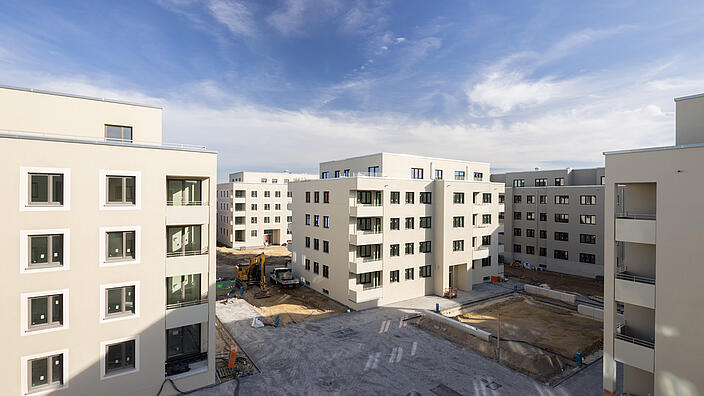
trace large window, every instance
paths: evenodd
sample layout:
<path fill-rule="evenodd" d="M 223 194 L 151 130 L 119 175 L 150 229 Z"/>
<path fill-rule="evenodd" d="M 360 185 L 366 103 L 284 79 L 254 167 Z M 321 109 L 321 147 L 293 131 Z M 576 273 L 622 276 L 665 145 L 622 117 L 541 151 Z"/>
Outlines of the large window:
<path fill-rule="evenodd" d="M 591 244 L 596 244 L 596 235 L 586 234 L 580 234 L 580 243 Z"/>
<path fill-rule="evenodd" d="M 564 223 L 568 223 L 569 221 L 569 215 L 567 214 L 557 214 L 557 212 L 554 216 L 554 220 L 555 222 Z"/>
<path fill-rule="evenodd" d="M 554 250 L 554 258 L 558 259 L 567 260 L 568 260 L 568 252 L 563 250 Z"/>
<path fill-rule="evenodd" d="M 63 244 L 63 234 L 57 234 L 55 235 L 35 235 L 29 236 L 29 240 L 30 258 L 28 266 L 30 269 L 35 268 L 54 267 L 63 265 L 63 253 L 64 249 Z"/>
<path fill-rule="evenodd" d="M 136 299 L 135 286 L 125 286 L 105 289 L 105 316 L 108 318 L 116 316 L 131 315 L 135 313 L 135 303 Z"/>
<path fill-rule="evenodd" d="M 595 225 L 596 223 L 596 216 L 594 215 L 580 215 L 580 224 L 586 224 Z"/>
<path fill-rule="evenodd" d="M 207 251 L 201 244 L 201 225 L 190 225 L 188 226 L 173 226 L 167 227 L 167 257 L 178 256 L 203 254 Z M 256 220 L 256 217 L 251 218 Z"/>
<path fill-rule="evenodd" d="M 423 169 L 421 168 L 411 168 L 411 178 L 414 179 L 423 179 Z"/>
<path fill-rule="evenodd" d="M 379 167 L 380 166 L 371 166 L 373 167 L 368 167 L 368 170 L 369 176 L 380 176 Z"/>
<path fill-rule="evenodd" d="M 557 241 L 568 241 L 569 239 L 569 233 L 565 232 L 554 232 L 554 239 Z"/>
<path fill-rule="evenodd" d="M 375 233 L 381 232 L 381 218 L 357 218 L 357 229 L 360 231 L 374 232 Z"/>
<path fill-rule="evenodd" d="M 582 263 L 596 264 L 596 257 L 594 254 L 580 253 L 579 261 Z"/>
<path fill-rule="evenodd" d="M 107 175 L 107 204 L 126 205 L 135 205 L 135 176 L 125 176 Z"/>
<path fill-rule="evenodd" d="M 106 247 L 107 245 L 106 260 L 109 261 L 135 260 L 135 231 L 119 231 L 117 232 L 106 232 L 106 238 L 107 240 Z"/>
<path fill-rule="evenodd" d="M 166 329 L 167 357 L 167 361 L 200 354 L 201 350 L 201 324 L 194 324 L 170 329 Z"/>
<path fill-rule="evenodd" d="M 555 199 L 555 204 L 569 204 L 569 196 L 567 195 L 557 195 L 553 198 Z"/>
<path fill-rule="evenodd" d="M 135 368 L 135 349 L 136 342 L 134 339 L 127 341 L 111 344 L 105 346 L 105 376 L 126 370 L 130 370 Z"/>
<path fill-rule="evenodd" d="M 132 127 L 127 126 L 109 125 L 105 125 L 105 138 L 107 141 L 120 142 L 127 142 L 131 143 L 133 140 L 133 134 Z"/>
<path fill-rule="evenodd" d="M 379 206 L 383 204 L 382 199 L 382 195 L 381 191 L 357 191 L 357 202 L 358 204 Z"/>
<path fill-rule="evenodd" d="M 63 205 L 63 191 L 64 181 L 63 174 L 51 174 L 29 173 L 30 189 L 30 194 L 29 205 L 42 205 L 59 206 Z"/>
<path fill-rule="evenodd" d="M 547 186 L 547 179 L 545 178 L 536 178 L 535 181 L 535 187 L 543 187 Z"/>
<path fill-rule="evenodd" d="M 178 206 L 201 205 L 204 203 L 202 197 L 202 180 L 177 179 L 167 179 L 167 205 L 172 206 Z"/>
<path fill-rule="evenodd" d="M 463 192 L 457 192 L 453 193 L 453 203 L 458 204 L 464 204 L 465 202 L 465 197 Z"/>
<path fill-rule="evenodd" d="M 49 356 L 30 360 L 27 362 L 28 368 L 28 391 L 30 392 L 52 387 L 63 385 L 64 380 L 63 376 L 64 368 L 63 369 L 64 357 L 62 353 L 57 355 Z"/>
<path fill-rule="evenodd" d="M 583 205 L 596 205 L 596 196 L 594 195 L 581 195 L 580 198 L 580 204 Z"/>
<path fill-rule="evenodd" d="M 57 327 L 63 325 L 63 295 L 61 294 L 54 295 L 33 297 L 29 298 L 29 318 L 28 329 L 33 330 L 53 327 Z"/>
<path fill-rule="evenodd" d="M 357 276 L 357 284 L 361 284 L 365 289 L 381 287 L 381 271 L 376 271 L 374 272 L 370 272 L 359 274 Z"/>
<path fill-rule="evenodd" d="M 166 278 L 166 289 L 167 309 L 199 304 L 201 303 L 201 274 L 190 274 L 188 275 L 181 275 L 169 277 Z"/>

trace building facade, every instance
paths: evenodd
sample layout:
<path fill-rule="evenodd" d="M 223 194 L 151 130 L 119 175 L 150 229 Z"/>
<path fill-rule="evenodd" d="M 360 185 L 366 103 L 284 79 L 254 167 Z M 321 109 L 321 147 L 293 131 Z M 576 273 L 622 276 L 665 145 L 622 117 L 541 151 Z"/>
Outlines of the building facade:
<path fill-rule="evenodd" d="M 699 248 L 702 241 L 701 226 L 704 222 L 704 212 L 694 209 L 701 205 L 702 173 L 704 166 L 704 95 L 676 99 L 676 146 L 606 152 L 606 183 L 604 360 L 604 395 L 615 395 L 617 370 L 623 366 L 623 392 L 634 395 L 704 395 L 704 379 L 697 358 L 704 355 L 703 333 L 700 320 L 701 307 L 704 296 L 701 286 L 702 269 Z"/>
<path fill-rule="evenodd" d="M 293 240 L 290 245 L 294 274 L 308 286 L 353 309 L 383 305 L 424 295 L 442 295 L 450 287 L 471 291 L 473 284 L 490 281 L 492 276 L 503 275 L 503 267 L 498 260 L 500 227 L 498 217 L 500 211 L 499 196 L 504 190 L 503 184 L 489 182 L 489 164 L 397 154 L 380 153 L 336 161 L 320 163 L 320 180 L 295 181 L 288 185 L 293 197 Z"/>
<path fill-rule="evenodd" d="M 193 389 L 215 382 L 214 296 L 215 256 L 209 245 L 215 238 L 216 154 L 199 148 L 167 146 L 161 142 L 162 109 L 154 107 L 54 93 L 3 87 L 0 91 L 0 170 L 7 190 L 0 197 L 4 223 L 0 234 L 6 256 L 0 269 L 5 285 L 0 292 L 6 324 L 0 331 L 4 347 L 2 394 L 13 395 L 155 395 L 169 373 L 181 390 Z M 167 384 L 162 394 L 175 394 L 174 388 Z"/>
<path fill-rule="evenodd" d="M 506 188 L 503 219 L 505 230 L 501 240 L 505 246 L 503 257 L 504 262 L 520 261 L 546 270 L 592 278 L 599 278 L 603 276 L 604 182 L 604 168 L 593 168 L 589 169 L 568 169 L 505 173 L 491 175 L 492 181 L 505 183 Z"/>
<path fill-rule="evenodd" d="M 279 245 L 291 241 L 291 194 L 288 189 L 288 183 L 295 180 L 316 179 L 317 175 L 305 174 L 297 174 L 289 172 L 256 172 L 245 171 L 229 174 L 229 182 L 218 184 L 217 201 L 217 240 L 219 244 L 233 248 L 241 248 L 260 247 L 272 244 Z"/>

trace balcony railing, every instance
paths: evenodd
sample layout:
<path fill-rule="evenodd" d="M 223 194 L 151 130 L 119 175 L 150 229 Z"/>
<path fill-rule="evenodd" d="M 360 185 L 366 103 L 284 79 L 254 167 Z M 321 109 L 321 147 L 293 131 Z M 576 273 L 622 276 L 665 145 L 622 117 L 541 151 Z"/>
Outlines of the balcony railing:
<path fill-rule="evenodd" d="M 650 341 L 642 340 L 642 339 L 627 335 L 627 334 L 618 333 L 614 335 L 616 339 L 618 339 L 637 345 L 645 347 L 652 349 L 654 349 L 654 342 Z M 625 328 L 622 328 L 622 332 L 623 330 Z"/>
<path fill-rule="evenodd" d="M 168 304 L 167 303 L 166 308 L 167 310 L 172 309 L 192 306 L 204 304 L 207 304 L 209 301 L 207 297 L 204 297 L 204 298 L 193 300 L 176 303 Z"/>
<path fill-rule="evenodd" d="M 363 262 L 372 262 L 381 260 L 382 258 L 381 256 L 375 257 L 377 256 L 369 256 L 365 257 L 357 256 L 356 258 L 357 260 L 361 260 Z"/>
<path fill-rule="evenodd" d="M 618 213 L 616 214 L 616 218 L 626 219 L 641 220 L 656 220 L 656 214 L 652 213 L 643 213 L 629 212 L 625 211 L 627 212 Z"/>
<path fill-rule="evenodd" d="M 208 247 L 197 250 L 185 250 L 174 252 L 167 252 L 167 257 L 193 256 L 198 255 L 203 255 L 208 254 Z"/>
<path fill-rule="evenodd" d="M 616 274 L 616 278 L 618 279 L 635 282 L 644 283 L 648 284 L 655 285 L 655 278 L 644 276 L 637 275 L 629 273 L 626 271 L 621 271 Z"/>
<path fill-rule="evenodd" d="M 198 201 L 186 200 L 180 199 L 182 200 L 167 200 L 167 206 L 206 206 L 208 205 L 208 201 Z"/>

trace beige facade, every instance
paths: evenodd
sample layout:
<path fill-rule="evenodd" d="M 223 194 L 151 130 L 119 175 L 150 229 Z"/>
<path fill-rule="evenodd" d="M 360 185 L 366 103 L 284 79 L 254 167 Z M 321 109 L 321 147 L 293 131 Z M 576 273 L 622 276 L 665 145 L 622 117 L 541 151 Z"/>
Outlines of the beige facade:
<path fill-rule="evenodd" d="M 571 169 L 518 172 L 491 175 L 492 181 L 504 182 L 506 186 L 504 220 L 505 231 L 500 240 L 504 247 L 503 258 L 505 262 L 518 261 L 546 270 L 592 278 L 603 277 L 604 185 L 604 168 L 592 168 L 590 169 Z"/>
<path fill-rule="evenodd" d="M 381 153 L 343 160 L 320 163 L 320 180 L 297 181 L 288 184 L 293 196 L 293 240 L 290 246 L 294 272 L 306 285 L 354 309 L 383 305 L 429 294 L 442 295 L 450 287 L 471 291 L 473 284 L 490 281 L 492 276 L 503 275 L 503 266 L 498 263 L 499 197 L 504 191 L 503 183 L 489 183 L 489 164 L 386 153 Z"/>
<path fill-rule="evenodd" d="M 215 382 L 214 333 L 215 251 L 208 248 L 215 239 L 216 154 L 202 149 L 177 148 L 161 144 L 161 108 L 22 89 L 0 88 L 0 168 L 7 190 L 0 198 L 5 223 L 0 236 L 4 242 L 5 262 L 0 270 L 5 284 L 0 293 L 7 322 L 0 332 L 4 344 L 3 375 L 3 394 L 102 395 L 155 395 L 166 377 L 165 372 L 179 365 L 183 372 L 172 377 L 181 390 L 197 388 Z M 175 394 L 174 388 L 167 384 L 162 394 Z"/>
<path fill-rule="evenodd" d="M 218 183 L 217 202 L 217 240 L 219 244 L 233 248 L 243 248 L 260 247 L 270 244 L 280 245 L 291 241 L 290 225 L 291 221 L 291 195 L 288 189 L 288 182 L 296 180 L 317 179 L 316 175 L 285 172 L 256 172 L 244 171 L 229 174 L 229 183 Z"/>
<path fill-rule="evenodd" d="M 604 395 L 612 395 L 616 390 L 617 361 L 623 364 L 623 392 L 634 395 L 704 395 L 704 380 L 698 358 L 704 355 L 703 331 L 700 325 L 701 303 L 704 297 L 701 286 L 702 268 L 699 258 L 704 215 L 699 209 L 701 197 L 701 171 L 704 165 L 704 101 L 699 97 L 676 99 L 676 146 L 606 153 L 605 254 Z M 622 310 L 623 316 L 616 314 Z"/>

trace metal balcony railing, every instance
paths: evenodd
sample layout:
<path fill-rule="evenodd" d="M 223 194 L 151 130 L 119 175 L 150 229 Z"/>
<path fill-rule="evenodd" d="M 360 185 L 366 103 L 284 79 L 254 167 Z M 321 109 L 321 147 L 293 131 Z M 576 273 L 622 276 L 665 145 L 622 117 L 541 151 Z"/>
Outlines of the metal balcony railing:
<path fill-rule="evenodd" d="M 616 339 L 618 339 L 634 344 L 652 349 L 654 349 L 654 342 L 650 341 L 642 340 L 642 339 L 627 335 L 628 334 L 621 334 L 617 333 L 615 336 Z"/>
<path fill-rule="evenodd" d="M 208 254 L 208 248 L 206 247 L 207 248 L 202 248 L 198 250 L 184 250 L 173 252 L 167 252 L 167 257 L 191 256 L 198 255 L 203 255 Z"/>
<path fill-rule="evenodd" d="M 654 213 L 643 213 L 629 212 L 625 211 L 627 212 L 616 213 L 616 218 L 623 219 L 646 220 L 656 220 L 656 214 Z"/>
<path fill-rule="evenodd" d="M 655 285 L 655 278 L 644 276 L 637 275 L 629 273 L 626 271 L 622 271 L 615 274 L 617 279 L 635 282 L 650 284 Z"/>
<path fill-rule="evenodd" d="M 186 307 L 204 304 L 207 304 L 209 300 L 208 300 L 207 296 L 199 299 L 192 300 L 175 303 L 167 304 L 166 307 L 167 310 L 178 308 Z"/>
<path fill-rule="evenodd" d="M 167 206 L 206 206 L 208 205 L 208 201 L 195 201 L 180 199 L 182 200 L 167 200 Z"/>

